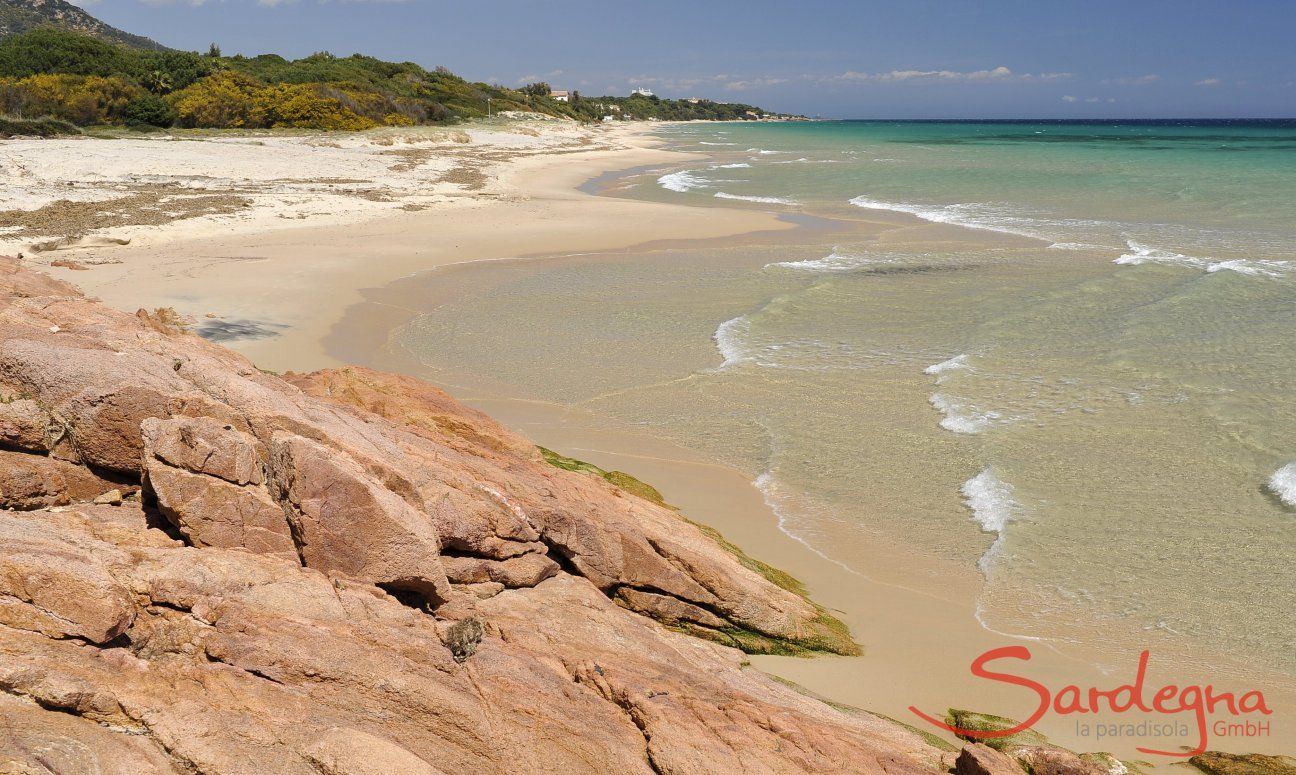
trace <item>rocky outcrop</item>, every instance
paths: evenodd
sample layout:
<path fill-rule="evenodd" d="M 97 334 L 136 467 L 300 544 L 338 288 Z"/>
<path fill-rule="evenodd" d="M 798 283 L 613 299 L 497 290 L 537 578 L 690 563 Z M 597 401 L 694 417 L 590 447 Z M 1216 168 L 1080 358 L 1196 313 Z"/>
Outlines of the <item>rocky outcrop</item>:
<path fill-rule="evenodd" d="M 963 748 L 957 757 L 953 771 L 957 775 L 1025 775 L 1025 771 L 1015 760 L 1003 753 L 982 743 L 971 743 Z"/>
<path fill-rule="evenodd" d="M 1296 775 L 1296 758 L 1289 756 L 1276 756 L 1257 754 L 1236 754 L 1214 751 L 1208 751 L 1190 759 L 1190 763 L 1198 769 L 1210 775 Z"/>
<path fill-rule="evenodd" d="M 11 260 L 0 260 L 0 489 L 6 499 L 0 529 L 0 771 L 251 773 L 812 772 L 921 773 L 941 765 L 941 752 L 909 730 L 870 715 L 846 713 L 750 670 L 734 644 L 756 651 L 855 651 L 843 627 L 800 594 L 796 584 L 716 541 L 666 507 L 629 493 L 602 477 L 553 465 L 533 445 L 422 382 L 360 370 L 331 371 L 286 380 L 259 372 L 246 360 L 151 317 L 118 314 Z"/>

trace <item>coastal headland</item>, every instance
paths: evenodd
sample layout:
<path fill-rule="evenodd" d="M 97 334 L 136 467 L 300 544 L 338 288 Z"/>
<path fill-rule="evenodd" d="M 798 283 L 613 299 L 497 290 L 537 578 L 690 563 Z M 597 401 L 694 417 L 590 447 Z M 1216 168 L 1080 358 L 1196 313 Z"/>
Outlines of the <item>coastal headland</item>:
<path fill-rule="evenodd" d="M 967 683 L 968 664 L 979 654 L 1020 640 L 984 629 L 975 619 L 975 573 L 931 565 L 940 591 L 900 587 L 832 564 L 779 529 L 779 519 L 746 474 L 652 435 L 579 410 L 528 400 L 471 379 L 441 385 L 503 426 L 417 383 L 351 369 L 300 376 L 357 362 L 419 377 L 418 361 L 390 347 L 389 333 L 412 316 L 401 279 L 453 264 L 546 256 L 566 260 L 683 239 L 777 243 L 797 223 L 758 208 L 694 207 L 589 195 L 578 187 L 609 170 L 680 165 L 689 157 L 659 149 L 644 126 L 582 128 L 565 122 L 519 120 L 449 129 L 383 130 L 356 135 L 249 133 L 122 140 L 79 138 L 9 143 L 9 188 L 26 192 L 30 206 L 5 213 L 0 252 L 24 256 L 6 271 L 11 314 L 35 321 L 5 343 L 36 338 L 59 354 L 65 332 L 84 339 L 71 349 L 125 353 L 149 366 L 90 379 L 102 365 L 54 356 L 39 385 L 21 358 L 3 375 L 15 401 L 37 391 L 42 406 L 81 401 L 58 380 L 113 396 L 124 384 L 181 380 L 158 391 L 161 402 L 213 400 L 190 430 L 177 418 L 147 426 L 144 437 L 113 438 L 87 414 L 84 441 L 71 431 L 78 464 L 112 485 L 143 474 L 161 504 L 169 485 L 187 507 L 215 496 L 180 483 L 230 476 L 194 467 L 164 449 L 178 439 L 237 433 L 240 448 L 270 460 L 278 481 L 233 481 L 248 503 L 305 509 L 287 471 L 321 464 L 320 443 L 355 459 L 330 474 L 376 502 L 433 497 L 411 469 L 453 451 L 469 500 L 455 512 L 561 515 L 565 506 L 528 501 L 531 486 L 642 518 L 648 506 L 578 469 L 569 475 L 550 471 L 530 442 L 654 486 L 665 504 L 803 583 L 819 610 L 711 547 L 700 551 L 721 570 L 686 574 L 710 592 L 734 583 L 760 590 L 780 614 L 804 605 L 786 648 L 754 648 L 751 657 L 636 622 L 641 614 L 686 631 L 700 627 L 729 634 L 731 646 L 776 628 L 764 619 L 726 619 L 749 598 L 701 599 L 660 589 L 658 568 L 635 580 L 600 556 L 555 539 L 572 526 L 491 525 L 430 568 L 382 568 L 326 552 L 302 560 L 301 522 L 277 532 L 286 560 L 223 552 L 269 542 L 205 527 L 203 510 L 163 506 L 180 534 L 173 545 L 143 531 L 143 514 L 108 521 L 109 507 L 46 503 L 46 543 L 96 540 L 87 571 L 122 602 L 114 611 L 86 615 L 43 604 L 80 645 L 65 647 L 82 683 L 109 686 L 99 661 L 147 671 L 148 660 L 180 658 L 161 646 L 144 654 L 114 645 L 124 633 L 169 638 L 182 627 L 218 633 L 194 647 L 236 675 L 174 672 L 167 681 L 227 681 L 241 702 L 326 680 L 289 631 L 303 624 L 274 603 L 311 607 L 311 627 L 348 618 L 361 609 L 404 639 L 423 626 L 448 645 L 448 659 L 419 668 L 398 645 L 383 659 L 473 682 L 472 669 L 497 644 L 543 661 L 592 638 L 642 639 L 643 650 L 675 649 L 692 659 L 667 689 L 649 684 L 667 668 L 654 662 L 620 687 L 605 666 L 622 651 L 559 658 L 574 680 L 617 708 L 606 735 L 633 738 L 646 755 L 627 758 L 619 745 L 595 752 L 564 746 L 570 765 L 681 772 L 762 766 L 767 771 L 917 771 L 954 767 L 958 751 L 890 723 L 835 707 L 842 702 L 921 725 L 906 708 L 970 707 L 1026 718 L 1037 700 L 1018 686 Z M 813 718 L 772 734 L 753 759 L 711 757 L 711 737 L 676 737 L 684 718 L 651 709 L 652 700 L 674 696 L 705 720 L 714 704 L 760 702 L 764 719 Z M 178 729 L 194 717 L 156 709 L 159 696 L 104 688 L 74 714 L 98 723 L 146 729 L 159 743 L 157 772 L 172 758 L 198 764 L 238 753 L 187 748 Z M 409 751 L 352 721 L 332 718 L 316 740 L 238 741 L 350 772 L 355 750 L 403 763 Z M 1051 687 L 1111 685 L 1098 655 L 1033 643 L 1030 676 Z M 958 229 L 881 215 L 849 225 L 884 239 L 955 239 Z M 840 630 L 815 631 L 819 616 L 846 623 L 865 655 L 787 656 Z M 14 694 L 63 711 L 61 694 L 29 673 L 12 679 Z M 167 569 L 175 552 L 217 564 L 199 590 Z M 1017 765 L 977 748 L 957 759 L 960 772 L 1008 773 Z M 550 605 L 595 611 L 583 635 L 564 618 L 530 633 Z M 283 598 L 253 600 L 225 588 L 247 574 L 286 590 Z M 1081 751 L 1094 741 L 1056 717 L 1039 725 L 1052 741 Z M 383 594 L 293 574 L 292 554 L 305 566 L 388 590 Z M 45 271 L 117 311 L 167 310 L 129 320 L 81 299 L 67 286 L 38 278 Z M 747 661 L 831 701 L 824 703 L 742 668 Z M 482 475 L 482 458 L 503 469 L 525 468 L 530 483 Z M 241 636 L 251 619 L 294 659 Z M 57 627 L 43 620 L 11 645 L 15 655 Z M 683 688 L 707 670 L 726 676 L 701 697 Z M 902 546 L 877 546 L 878 563 L 915 563 Z M 546 747 L 519 733 L 514 741 L 538 769 Z M 669 534 L 679 517 L 655 503 L 651 522 Z M 460 622 L 480 620 L 471 652 L 462 654 Z M 1097 775 L 1116 771 L 1108 760 L 1067 761 Z M 1153 664 L 1149 687 L 1170 681 L 1174 666 Z M 427 622 L 406 619 L 410 601 L 438 614 Z M 376 675 L 332 678 L 377 692 Z M 1280 754 L 1288 741 L 1271 738 L 1247 749 Z M 256 370 L 288 373 L 303 397 Z M 465 707 L 460 710 L 485 728 L 501 717 Z M 1103 746 L 1122 758 L 1137 756 L 1129 739 Z M 151 557 L 144 570 L 118 557 L 133 552 Z M 481 752 L 458 738 L 456 752 L 466 761 Z M 414 723 L 405 742 L 432 745 Z M 198 333 L 248 360 L 198 341 L 185 331 Z M 161 714 L 159 724 L 131 710 L 139 706 Z M 38 317 L 25 299 L 50 299 Z M 327 651 L 354 637 L 334 632 Z M 459 524 L 448 511 L 441 540 Z M 1038 765 L 1055 754 L 1019 754 Z M 698 529 L 686 544 L 713 543 Z M 401 696 L 423 710 L 436 702 Z M 748 741 L 765 735 L 739 724 Z M 62 460 L 48 444 L 38 457 Z M 1279 714 L 1296 707 L 1279 695 Z M 93 459 L 100 443 L 111 463 Z"/>

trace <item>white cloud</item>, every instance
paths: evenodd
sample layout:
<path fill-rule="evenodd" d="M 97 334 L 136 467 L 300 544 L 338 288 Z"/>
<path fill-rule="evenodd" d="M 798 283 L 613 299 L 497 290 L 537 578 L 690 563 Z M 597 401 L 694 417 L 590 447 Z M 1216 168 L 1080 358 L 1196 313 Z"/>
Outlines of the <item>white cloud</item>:
<path fill-rule="evenodd" d="M 1139 76 L 1131 76 L 1105 80 L 1102 82 L 1108 84 L 1127 85 L 1147 85 L 1155 83 L 1161 80 L 1160 76 L 1156 74 L 1146 74 Z"/>
<path fill-rule="evenodd" d="M 556 69 L 543 74 L 530 74 L 519 76 L 516 80 L 517 85 L 525 85 L 542 81 L 547 82 L 563 75 L 565 71 L 561 69 Z"/>
<path fill-rule="evenodd" d="M 1195 82 L 1194 85 L 1200 87 L 1208 87 L 1217 86 L 1222 83 L 1221 79 L 1216 77 L 1211 77 Z"/>
<path fill-rule="evenodd" d="M 969 71 L 935 70 L 894 70 L 882 73 L 870 73 L 855 71 L 848 71 L 834 78 L 834 80 L 853 82 L 904 82 L 908 81 L 929 82 L 956 82 L 973 83 L 1023 81 L 1050 81 L 1066 79 L 1073 76 L 1069 73 L 1015 73 L 1007 67 L 1000 66 L 992 69 Z"/>
<path fill-rule="evenodd" d="M 789 79 L 783 78 L 765 77 L 767 78 L 756 78 L 748 80 L 738 80 L 729 82 L 725 84 L 725 88 L 731 91 L 743 91 L 754 88 L 759 88 L 772 86 L 788 82 Z"/>
<path fill-rule="evenodd" d="M 1061 98 L 1063 102 L 1074 103 L 1078 101 L 1078 97 L 1071 95 L 1065 95 Z"/>

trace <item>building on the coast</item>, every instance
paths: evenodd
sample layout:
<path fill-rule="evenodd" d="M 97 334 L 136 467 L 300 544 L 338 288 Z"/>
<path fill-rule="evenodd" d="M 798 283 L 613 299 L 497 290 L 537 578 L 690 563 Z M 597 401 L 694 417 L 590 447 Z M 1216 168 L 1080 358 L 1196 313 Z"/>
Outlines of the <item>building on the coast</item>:
<path fill-rule="evenodd" d="M 570 101 L 570 92 L 567 90 L 551 90 L 549 95 L 552 100 L 565 103 Z"/>
<path fill-rule="evenodd" d="M 642 88 L 637 88 L 632 91 L 631 96 L 653 97 L 654 93 L 649 89 L 640 87 Z"/>
<path fill-rule="evenodd" d="M 691 104 L 696 105 L 703 101 L 699 98 L 693 97 L 695 98 L 687 98 L 685 101 Z"/>

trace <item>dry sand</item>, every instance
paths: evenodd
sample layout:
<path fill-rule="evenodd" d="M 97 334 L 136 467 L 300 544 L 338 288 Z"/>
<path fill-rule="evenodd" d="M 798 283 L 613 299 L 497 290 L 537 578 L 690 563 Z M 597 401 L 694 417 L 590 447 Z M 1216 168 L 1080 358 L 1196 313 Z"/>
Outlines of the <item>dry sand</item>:
<path fill-rule="evenodd" d="M 6 209 L 33 212 L 32 225 L 12 213 L 0 220 L 0 249 L 28 248 L 29 258 L 121 309 L 170 306 L 267 369 L 304 371 L 339 364 L 337 353 L 367 361 L 409 312 L 369 303 L 341 338 L 334 325 L 372 290 L 419 271 L 459 262 L 624 249 L 663 239 L 706 239 L 792 228 L 792 224 L 759 210 L 693 207 L 596 197 L 578 191 L 579 185 L 608 170 L 678 163 L 690 157 L 657 149 L 640 127 L 594 128 L 514 123 L 466 131 L 368 135 L 113 141 L 54 140 L 0 147 L 22 172 L 5 183 Z M 448 388 L 453 393 L 548 447 L 650 481 L 689 517 L 714 526 L 749 552 L 802 578 L 817 601 L 840 612 L 867 651 L 863 658 L 754 658 L 757 666 L 796 681 L 829 698 L 920 724 L 906 709 L 911 703 L 935 714 L 956 705 L 1025 717 L 1036 702 L 1031 691 L 968 678 L 968 663 L 986 649 L 1015 644 L 1030 646 L 1035 658 L 1021 670 L 1056 690 L 1069 683 L 1110 688 L 1133 677 L 1133 663 L 1104 674 L 1098 654 L 1060 653 L 1049 646 L 988 632 L 975 619 L 976 584 L 955 573 L 953 583 L 912 590 L 847 572 L 778 530 L 778 520 L 746 474 L 641 432 L 609 425 L 603 417 L 493 392 Z M 151 210 L 115 216 L 81 206 L 50 209 L 60 198 L 87 203 L 120 198 L 129 204 L 151 189 L 153 196 L 242 198 L 251 204 L 233 211 L 224 204 L 205 214 L 179 201 L 164 209 L 185 217 L 167 220 Z M 1135 759 L 1135 738 L 1100 742 L 1074 734 L 1074 718 L 1050 716 L 1037 727 L 1058 742 L 1083 750 L 1105 749 Z M 878 560 L 923 565 L 903 547 L 877 546 Z M 1289 739 L 1242 741 L 1248 750 L 1282 752 Z M 69 248 L 30 254 L 31 242 L 73 241 Z M 1174 678 L 1174 665 L 1155 665 L 1149 687 Z M 96 213 L 100 221 L 59 219 L 65 212 Z M 1290 698 L 1279 698 L 1278 718 L 1296 711 Z M 1216 748 L 1237 748 L 1217 738 Z M 938 583 L 945 570 L 932 565 Z"/>
<path fill-rule="evenodd" d="M 740 210 L 701 210 L 684 206 L 594 198 L 575 189 L 604 170 L 678 162 L 684 155 L 655 149 L 639 127 L 584 129 L 567 124 L 513 123 L 493 129 L 456 130 L 461 142 L 436 135 L 384 145 L 391 135 L 279 137 L 246 141 L 45 140 L 0 150 L 24 158 L 19 167 L 44 170 L 42 185 L 9 190 L 8 201 L 31 203 L 31 220 L 55 218 L 38 238 L 11 237 L 0 251 L 21 252 L 117 308 L 172 307 L 218 341 L 224 339 L 269 369 L 301 371 L 337 364 L 319 344 L 348 307 L 362 301 L 361 289 L 381 286 L 401 277 L 446 264 L 483 259 L 629 247 L 661 237 L 706 238 L 791 226 L 766 213 Z M 147 212 L 133 225 L 116 224 L 78 235 L 81 219 L 61 226 L 50 211 L 81 213 L 84 208 L 49 203 L 62 182 L 84 200 L 103 201 L 113 194 L 137 201 L 122 179 L 128 168 L 136 178 L 168 178 L 170 187 L 197 195 L 268 188 L 245 213 L 203 215 L 157 224 Z M 72 247 L 32 254 L 31 244 L 76 238 Z M 476 173 L 459 183 L 438 183 L 448 170 L 471 168 Z M 322 181 L 350 180 L 344 193 L 320 191 Z M 230 167 L 219 177 L 217 154 L 230 157 Z M 294 159 L 304 165 L 288 179 Z M 34 188 L 43 198 L 23 199 Z"/>

